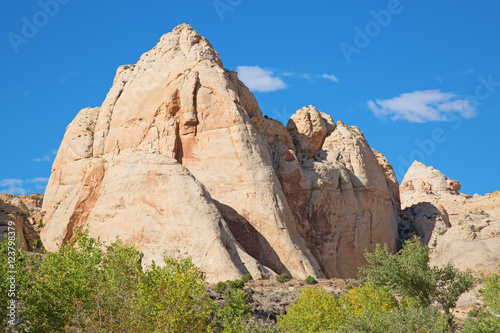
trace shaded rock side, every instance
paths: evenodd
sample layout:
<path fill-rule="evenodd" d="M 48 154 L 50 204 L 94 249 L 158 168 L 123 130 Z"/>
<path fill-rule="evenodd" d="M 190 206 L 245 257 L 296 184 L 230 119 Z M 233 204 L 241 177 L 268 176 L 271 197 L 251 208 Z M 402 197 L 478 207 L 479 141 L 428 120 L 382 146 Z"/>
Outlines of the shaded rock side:
<path fill-rule="evenodd" d="M 153 49 L 145 53 L 135 65 L 122 66 L 118 70 L 112 87 L 101 107 L 83 109 L 68 127 L 52 169 L 43 207 L 46 213 L 42 239 L 47 248 L 53 250 L 57 243 L 72 239 L 74 228 L 89 226 L 91 235 L 112 240 L 117 233 L 126 241 L 133 242 L 143 250 L 147 259 L 157 259 L 164 250 L 169 255 L 191 255 L 196 264 L 208 271 L 211 279 L 220 280 L 250 271 L 255 278 L 280 273 L 287 273 L 295 277 L 354 276 L 368 246 L 371 250 L 376 242 L 387 242 L 394 249 L 397 239 L 397 206 L 387 176 L 358 129 L 335 124 L 331 117 L 308 106 L 294 118 L 291 135 L 281 123 L 263 117 L 255 98 L 234 72 L 224 69 L 219 56 L 209 43 L 188 25 L 181 25 L 163 37 Z"/>

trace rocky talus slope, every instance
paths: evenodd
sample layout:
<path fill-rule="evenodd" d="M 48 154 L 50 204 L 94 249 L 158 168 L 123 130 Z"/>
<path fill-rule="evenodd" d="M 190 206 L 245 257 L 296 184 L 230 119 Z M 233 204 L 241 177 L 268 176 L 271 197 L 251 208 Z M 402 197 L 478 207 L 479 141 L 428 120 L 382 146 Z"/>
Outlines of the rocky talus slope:
<path fill-rule="evenodd" d="M 418 162 L 414 162 L 403 179 L 400 188 L 402 207 L 402 223 L 400 227 L 401 239 L 408 239 L 414 234 L 421 236 L 423 241 L 432 248 L 432 263 L 436 265 L 444 265 L 450 261 L 462 270 L 467 268 L 488 273 L 497 272 L 500 261 L 500 191 L 478 196 L 459 193 L 461 187 L 458 181 L 447 178 L 439 170 Z"/>
<path fill-rule="evenodd" d="M 209 281 L 233 279 L 248 271 L 255 278 L 272 276 L 277 273 L 287 273 L 295 277 L 354 277 L 362 264 L 365 249 L 374 249 L 376 243 L 388 243 L 392 251 L 396 249 L 398 239 L 399 205 L 398 185 L 392 169 L 382 154 L 372 150 L 357 127 L 348 126 L 311 106 L 300 109 L 291 118 L 286 127 L 278 121 L 264 117 L 254 96 L 232 71 L 224 69 L 220 57 L 207 40 L 184 23 L 162 37 L 155 47 L 144 54 L 136 64 L 120 67 L 108 94 L 101 107 L 82 109 L 68 127 L 58 152 L 44 198 L 43 209 L 46 213 L 41 237 L 46 248 L 53 252 L 57 245 L 74 237 L 76 228 L 88 228 L 91 236 L 111 242 L 117 236 L 144 251 L 144 264 L 154 260 L 160 263 L 163 253 L 173 256 L 191 255 L 194 263 L 206 272 Z"/>

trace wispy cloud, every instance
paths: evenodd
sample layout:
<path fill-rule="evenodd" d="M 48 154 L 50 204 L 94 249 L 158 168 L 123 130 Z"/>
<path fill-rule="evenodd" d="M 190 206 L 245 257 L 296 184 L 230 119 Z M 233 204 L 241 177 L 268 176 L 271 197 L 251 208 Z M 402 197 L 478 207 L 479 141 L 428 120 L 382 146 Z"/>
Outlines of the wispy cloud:
<path fill-rule="evenodd" d="M 441 83 L 443 83 L 443 79 L 441 77 L 437 76 L 436 75 L 435 80 Z"/>
<path fill-rule="evenodd" d="M 264 69 L 258 66 L 238 66 L 237 69 L 238 75 L 241 81 L 242 81 L 247 85 L 250 90 L 260 92 L 270 92 L 286 88 L 287 86 L 285 82 L 280 78 L 275 76 L 274 72 Z"/>
<path fill-rule="evenodd" d="M 288 71 L 281 71 L 283 72 L 276 71 L 276 72 L 278 76 L 289 77 L 308 80 L 309 81 L 313 81 L 323 79 L 329 80 L 333 82 L 339 82 L 339 80 L 335 75 L 326 73 L 321 74 L 307 73 Z"/>
<path fill-rule="evenodd" d="M 331 80 L 333 82 L 339 82 L 338 78 L 334 75 L 330 74 L 322 74 L 321 77 L 325 79 Z"/>
<path fill-rule="evenodd" d="M 29 193 L 36 192 L 33 190 L 45 190 L 49 178 L 43 177 L 36 177 L 27 180 L 15 179 L 4 179 L 0 180 L 0 193 L 7 193 L 15 195 L 24 195 Z"/>
<path fill-rule="evenodd" d="M 12 194 L 17 195 L 24 195 L 28 192 L 27 191 L 23 186 L 24 181 L 19 179 L 4 179 L 0 180 L 0 192 Z"/>
<path fill-rule="evenodd" d="M 43 177 L 36 177 L 26 181 L 26 183 L 32 183 L 36 190 L 45 190 L 46 187 L 48 182 L 49 178 Z"/>
<path fill-rule="evenodd" d="M 297 72 L 285 70 L 274 70 L 264 69 L 258 66 L 237 66 L 238 77 L 253 91 L 266 92 L 274 91 L 287 88 L 287 85 L 282 78 L 290 78 L 306 80 L 311 82 L 324 79 L 337 83 L 340 81 L 335 75 L 326 73 L 320 74 Z"/>
<path fill-rule="evenodd" d="M 474 72 L 474 68 L 469 68 L 469 69 L 462 71 L 458 71 L 454 73 L 455 75 L 460 76 L 458 75 L 463 75 L 472 74 Z"/>
<path fill-rule="evenodd" d="M 27 180 L 28 183 L 47 183 L 49 179 L 50 178 L 44 177 L 37 177 Z"/>
<path fill-rule="evenodd" d="M 443 92 L 439 90 L 426 90 L 422 91 L 416 91 L 409 93 L 404 93 L 391 99 L 382 100 L 378 99 L 375 102 L 371 100 L 367 102 L 368 107 L 377 117 L 384 118 L 388 117 L 394 120 L 403 119 L 408 121 L 421 123 L 429 121 L 445 121 L 453 114 L 459 114 L 465 118 L 471 118 L 476 116 L 476 111 L 471 102 L 465 99 L 461 99 L 456 94 Z"/>
<path fill-rule="evenodd" d="M 78 74 L 78 72 L 77 71 L 73 71 L 71 72 L 67 72 L 63 74 L 59 77 L 58 84 L 61 85 L 65 84 L 67 82 L 71 79 L 77 76 Z"/>
<path fill-rule="evenodd" d="M 46 154 L 41 157 L 33 159 L 33 161 L 38 162 L 48 162 L 52 161 L 56 154 L 57 154 L 57 150 L 55 149 L 50 152 L 51 153 Z"/>

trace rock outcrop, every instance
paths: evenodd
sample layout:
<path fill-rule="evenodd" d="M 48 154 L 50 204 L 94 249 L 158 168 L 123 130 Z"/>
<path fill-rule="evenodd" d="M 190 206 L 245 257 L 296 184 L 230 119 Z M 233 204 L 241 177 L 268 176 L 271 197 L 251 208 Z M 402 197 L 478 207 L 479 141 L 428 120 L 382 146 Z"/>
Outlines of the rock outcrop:
<path fill-rule="evenodd" d="M 21 248 L 27 251 L 34 251 L 40 249 L 41 243 L 39 235 L 42 224 L 42 214 L 41 210 L 43 195 L 39 194 L 23 195 L 18 196 L 7 194 L 0 194 L 0 240 L 2 240 L 6 231 L 12 231 L 13 227 L 18 234 Z"/>
<path fill-rule="evenodd" d="M 402 203 L 402 223 L 400 227 L 400 233 L 401 239 L 407 239 L 416 234 L 422 237 L 423 242 L 429 245 L 432 250 L 431 263 L 438 265 L 444 265 L 450 261 L 459 268 L 464 269 L 468 268 L 489 273 L 496 272 L 500 263 L 500 191 L 480 196 L 475 196 L 459 193 L 460 185 L 458 181 L 447 178 L 439 170 L 415 161 L 406 174 L 400 186 L 400 192 Z"/>
<path fill-rule="evenodd" d="M 388 243 L 391 249 L 396 250 L 399 200 L 394 173 L 383 156 L 372 151 L 358 128 L 334 123 L 332 117 L 310 106 L 297 111 L 286 127 L 281 122 L 264 117 L 253 95 L 234 72 L 224 69 L 220 57 L 207 40 L 187 25 L 181 25 L 165 36 L 134 65 L 123 66 L 118 69 L 113 85 L 101 107 L 82 109 L 68 127 L 54 163 L 44 199 L 45 223 L 41 236 L 46 248 L 53 251 L 58 244 L 72 239 L 75 228 L 89 228 L 90 235 L 111 242 L 117 235 L 145 252 L 144 262 L 159 261 L 161 255 L 189 255 L 207 274 L 209 281 L 235 278 L 249 271 L 255 279 L 283 272 L 299 278 L 309 275 L 317 277 L 351 277 L 356 275 L 358 266 L 364 263 L 363 252 L 374 248 L 376 243 Z"/>

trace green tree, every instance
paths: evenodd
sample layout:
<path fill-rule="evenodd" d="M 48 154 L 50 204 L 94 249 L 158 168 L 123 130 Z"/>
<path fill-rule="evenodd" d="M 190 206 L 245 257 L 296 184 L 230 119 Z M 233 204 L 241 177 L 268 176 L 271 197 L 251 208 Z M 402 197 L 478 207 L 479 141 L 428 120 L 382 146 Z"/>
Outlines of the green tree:
<path fill-rule="evenodd" d="M 441 268 L 429 266 L 429 248 L 422 244 L 416 236 L 413 240 L 406 240 L 401 251 L 394 255 L 389 252 L 386 244 L 383 248 L 377 245 L 375 252 L 365 254 L 368 264 L 360 269 L 360 279 L 375 286 L 388 286 L 398 294 L 407 297 L 416 298 L 425 308 L 434 302 L 438 303 L 448 319 L 449 326 L 453 326 L 453 319 L 450 310 L 455 307 L 460 295 L 474 286 L 475 281 L 470 270 L 462 272 L 450 264 Z"/>
<path fill-rule="evenodd" d="M 246 294 L 241 288 L 230 288 L 224 292 L 224 303 L 221 305 L 215 303 L 212 308 L 213 313 L 212 328 L 215 332 L 232 333 L 244 333 L 248 331 L 245 328 L 245 320 L 248 319 L 250 312 L 250 308 L 248 305 L 251 299 L 250 295 Z"/>
<path fill-rule="evenodd" d="M 376 250 L 372 253 L 366 252 L 365 257 L 369 264 L 360 268 L 360 277 L 361 281 L 369 283 L 375 286 L 387 286 L 391 288 L 398 294 L 418 299 L 425 306 L 432 304 L 432 298 L 436 288 L 433 272 L 428 264 L 429 260 L 429 247 L 422 245 L 418 240 L 406 241 L 402 249 L 398 254 L 394 255 L 389 252 L 387 244 L 382 247 L 377 243 Z"/>
<path fill-rule="evenodd" d="M 206 283 L 202 272 L 192 264 L 191 259 L 174 259 L 166 257 L 162 267 L 153 264 L 149 269 L 143 271 L 140 262 L 142 254 L 131 246 L 125 245 L 118 239 L 107 247 L 100 241 L 88 237 L 88 233 L 78 233 L 74 244 L 62 244 L 56 253 L 33 257 L 24 267 L 27 272 L 23 280 L 23 292 L 19 295 L 22 302 L 22 314 L 31 332 L 153 332 L 158 331 L 207 332 L 210 324 L 208 319 L 212 302 L 205 294 Z"/>
<path fill-rule="evenodd" d="M 205 293 L 206 285 L 202 271 L 192 264 L 191 259 L 183 259 L 177 260 L 166 257 L 164 266 L 160 267 L 154 264 L 139 277 L 137 309 L 139 331 L 146 332 L 152 331 L 183 332 L 205 332 L 209 324 L 208 319 L 210 312 L 211 299 Z"/>

